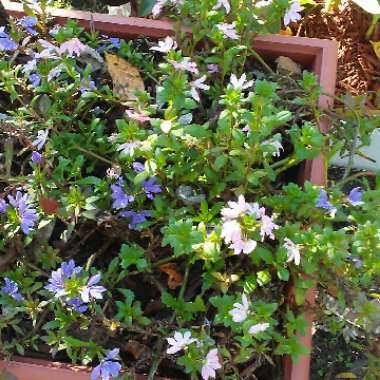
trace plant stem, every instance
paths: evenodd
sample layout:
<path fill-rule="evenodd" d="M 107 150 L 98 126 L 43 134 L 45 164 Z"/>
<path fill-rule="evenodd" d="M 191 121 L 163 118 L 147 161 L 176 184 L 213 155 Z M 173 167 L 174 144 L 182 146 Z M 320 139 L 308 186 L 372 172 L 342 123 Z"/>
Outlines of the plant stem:
<path fill-rule="evenodd" d="M 115 163 L 110 160 L 107 159 L 93 152 L 83 148 L 76 144 L 74 144 L 74 147 L 78 150 L 84 153 L 100 160 L 113 166 L 116 165 Z"/>
<path fill-rule="evenodd" d="M 272 69 L 257 52 L 253 49 L 251 49 L 251 53 L 262 65 L 270 74 L 275 74 L 275 73 Z"/>
<path fill-rule="evenodd" d="M 380 14 L 373 14 L 372 17 L 371 23 L 366 33 L 365 38 L 367 40 L 369 40 L 372 36 L 377 23 L 378 22 L 380 18 Z"/>
<path fill-rule="evenodd" d="M 376 177 L 376 173 L 372 172 L 359 172 L 345 178 L 337 182 L 333 188 L 340 188 L 345 184 L 358 178 L 363 177 Z"/>

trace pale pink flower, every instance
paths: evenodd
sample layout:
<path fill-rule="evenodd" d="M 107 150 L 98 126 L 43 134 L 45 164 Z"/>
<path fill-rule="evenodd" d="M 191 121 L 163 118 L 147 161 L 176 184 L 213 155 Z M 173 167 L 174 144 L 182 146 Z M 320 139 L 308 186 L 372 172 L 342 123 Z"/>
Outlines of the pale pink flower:
<path fill-rule="evenodd" d="M 247 296 L 244 294 L 242 294 L 242 303 L 235 303 L 233 304 L 234 308 L 228 312 L 231 315 L 234 322 L 239 323 L 243 322 L 248 316 L 249 312 L 249 306 Z"/>
<path fill-rule="evenodd" d="M 151 47 L 150 50 L 157 51 L 163 53 L 168 53 L 170 50 L 175 49 L 177 48 L 177 44 L 173 39 L 172 37 L 168 36 L 162 41 L 158 41 L 158 46 Z"/>
<path fill-rule="evenodd" d="M 245 240 L 240 239 L 233 242 L 230 247 L 234 250 L 234 255 L 240 255 L 242 251 L 244 254 L 248 254 L 252 252 L 256 247 L 257 246 L 257 242 L 251 239 Z"/>
<path fill-rule="evenodd" d="M 157 16 L 161 13 L 162 9 L 167 2 L 167 0 L 157 0 L 153 8 L 152 9 L 152 14 L 155 18 Z"/>
<path fill-rule="evenodd" d="M 227 15 L 229 13 L 231 9 L 230 4 L 228 0 L 218 0 L 216 5 L 213 8 L 213 10 L 217 10 L 224 7 L 226 11 Z"/>
<path fill-rule="evenodd" d="M 272 219 L 272 217 L 270 217 L 265 214 L 261 216 L 261 221 L 260 234 L 262 238 L 262 242 L 264 240 L 266 236 L 267 236 L 274 241 L 275 237 L 273 233 L 273 230 L 277 229 L 280 227 L 274 223 Z"/>
<path fill-rule="evenodd" d="M 227 244 L 240 241 L 242 240 L 242 233 L 240 224 L 235 220 L 228 220 L 223 223 L 222 228 L 221 237 L 224 238 L 225 243 Z"/>
<path fill-rule="evenodd" d="M 237 76 L 234 74 L 232 74 L 230 78 L 230 82 L 233 87 L 238 90 L 243 90 L 247 89 L 252 86 L 254 82 L 253 80 L 247 81 L 247 78 L 245 72 L 238 80 Z"/>
<path fill-rule="evenodd" d="M 199 89 L 204 90 L 206 91 L 210 89 L 210 86 L 203 83 L 205 82 L 207 78 L 206 75 L 205 75 L 200 78 L 190 83 L 191 87 L 191 93 L 193 98 L 199 102 L 200 100 L 200 96 L 198 90 Z"/>
<path fill-rule="evenodd" d="M 189 57 L 185 57 L 179 62 L 172 60 L 168 60 L 169 64 L 170 62 L 176 70 L 181 70 L 190 72 L 194 74 L 198 74 L 199 72 L 196 63 L 191 61 Z"/>
<path fill-rule="evenodd" d="M 126 110 L 125 112 L 129 118 L 137 121 L 141 123 L 143 123 L 150 120 L 151 119 L 150 117 L 140 113 L 136 112 L 132 110 Z"/>
<path fill-rule="evenodd" d="M 186 331 L 183 335 L 181 332 L 175 332 L 174 334 L 174 338 L 170 337 L 166 339 L 170 346 L 167 350 L 167 354 L 174 354 L 184 349 L 192 343 L 197 341 L 197 339 L 193 338 L 191 338 L 191 333 L 190 331 Z"/>
<path fill-rule="evenodd" d="M 201 372 L 203 380 L 207 380 L 210 378 L 216 378 L 216 370 L 217 370 L 223 367 L 222 366 L 219 360 L 218 351 L 216 348 L 209 351 L 206 357 L 206 359 L 205 363 L 202 367 Z"/>
<path fill-rule="evenodd" d="M 57 54 L 59 49 L 48 41 L 39 38 L 38 42 L 41 46 L 43 49 L 41 52 L 33 54 L 35 59 L 41 59 L 39 58 L 46 59 L 57 59 L 59 58 Z"/>
<path fill-rule="evenodd" d="M 292 22 L 297 21 L 301 19 L 301 15 L 300 12 L 305 8 L 301 6 L 298 1 L 293 1 L 290 6 L 287 10 L 284 17 L 284 23 L 285 27 L 289 25 L 291 21 Z"/>
<path fill-rule="evenodd" d="M 300 263 L 301 258 L 300 253 L 299 247 L 291 240 L 287 238 L 284 239 L 284 243 L 283 245 L 287 251 L 288 258 L 287 262 L 295 261 L 294 262 L 294 264 L 298 266 Z"/>
<path fill-rule="evenodd" d="M 255 325 L 254 325 L 250 327 L 249 332 L 250 334 L 254 335 L 258 333 L 266 331 L 270 326 L 270 324 L 268 323 L 260 323 Z"/>
<path fill-rule="evenodd" d="M 223 34 L 226 38 L 230 38 L 231 39 L 236 40 L 240 38 L 236 30 L 236 24 L 234 21 L 232 24 L 224 23 L 218 24 L 217 27 Z"/>
<path fill-rule="evenodd" d="M 66 53 L 70 56 L 75 56 L 73 55 L 79 56 L 86 48 L 86 46 L 77 38 L 73 38 L 61 44 L 60 48 L 59 49 L 59 53 L 62 54 Z"/>

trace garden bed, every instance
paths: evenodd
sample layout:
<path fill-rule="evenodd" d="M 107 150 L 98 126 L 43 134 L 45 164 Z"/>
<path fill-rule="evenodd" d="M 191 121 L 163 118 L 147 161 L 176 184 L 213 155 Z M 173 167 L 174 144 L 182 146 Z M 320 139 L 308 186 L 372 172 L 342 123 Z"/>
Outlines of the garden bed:
<path fill-rule="evenodd" d="M 324 107 L 331 105 L 329 96 L 320 96 L 314 78 L 305 73 L 296 77 L 265 73 L 263 68 L 252 56 L 242 65 L 250 77 L 231 75 L 229 85 L 214 71 L 215 81 L 227 86 L 226 94 L 217 84 L 212 89 L 218 96 L 208 98 L 204 93 L 211 89 L 200 77 L 187 88 L 187 76 L 199 72 L 194 63 L 181 57 L 172 40 L 166 39 L 165 46 L 145 38 L 129 43 L 103 37 L 85 36 L 73 23 L 57 31 L 52 41 L 57 47 L 42 44 L 49 54 L 57 52 L 69 71 L 50 82 L 44 80 L 53 68 L 40 66 L 40 82 L 29 87 L 20 80 L 17 99 L 24 102 L 20 115 L 11 112 L 5 126 L 20 116 L 28 128 L 21 123 L 15 139 L 9 128 L 3 131 L 12 144 L 4 144 L 4 152 L 18 151 L 9 167 L 9 152 L 5 156 L 4 166 L 9 175 L 1 184 L 6 201 L 4 233 L 14 239 L 3 241 L 6 254 L 16 253 L 20 269 L 6 268 L 5 276 L 12 278 L 7 290 L 13 301 L 6 297 L 2 302 L 21 314 L 21 320 L 11 319 L 2 349 L 46 358 L 53 347 L 56 360 L 73 361 L 89 362 L 98 358 L 101 366 L 120 367 L 116 351 L 104 352 L 117 346 L 130 372 L 146 373 L 157 365 L 160 376 L 185 378 L 179 363 L 189 372 L 221 369 L 220 358 L 224 356 L 226 377 L 240 371 L 242 378 L 255 374 L 260 379 L 281 377 L 281 356 L 296 353 L 286 347 L 291 343 L 301 360 L 296 366 L 287 361 L 285 377 L 299 380 L 308 378 L 309 355 L 303 355 L 294 333 L 299 329 L 289 310 L 302 311 L 297 285 L 294 292 L 298 307 L 286 301 L 288 279 L 304 281 L 303 273 L 299 278 L 298 262 L 292 267 L 285 263 L 297 259 L 284 256 L 286 246 L 275 249 L 274 229 L 279 229 L 278 239 L 284 239 L 288 227 L 271 226 L 271 232 L 259 232 L 253 223 L 264 223 L 265 215 L 245 203 L 242 192 L 245 188 L 248 201 L 260 200 L 276 215 L 274 202 L 280 202 L 281 187 L 287 185 L 301 197 L 302 190 L 288 182 L 308 180 L 318 185 L 325 184 L 325 171 L 321 156 L 324 138 L 313 118 L 318 105 Z M 288 56 L 317 73 L 324 90 L 333 93 L 335 66 L 334 43 L 281 36 L 255 38 L 254 49 L 271 64 L 280 55 Z M 262 162 L 245 168 L 250 159 L 241 140 L 252 139 L 249 128 L 241 131 L 240 124 L 227 136 L 218 102 L 221 98 L 239 114 L 246 92 L 253 84 L 249 78 L 256 79 L 257 86 L 251 96 L 261 103 L 267 118 L 259 121 L 270 128 L 282 128 L 276 135 L 284 144 L 262 141 Z M 171 24 L 159 21 L 118 18 L 92 14 L 64 11 L 57 16 L 59 22 L 77 17 L 81 26 L 125 37 L 149 36 L 156 39 L 172 32 Z M 218 234 L 219 227 L 216 221 L 220 212 L 228 213 L 236 197 L 232 189 L 240 195 L 239 223 L 247 223 L 247 235 L 263 234 L 262 247 L 248 257 L 240 251 L 252 250 L 246 246 L 229 254 Z M 30 189 L 42 227 L 34 232 L 36 210 L 27 227 L 19 224 L 22 192 L 12 184 Z M 246 312 L 244 325 L 235 324 L 234 308 L 245 308 L 243 292 L 234 297 L 225 293 L 241 286 L 260 300 L 252 304 L 254 312 Z M 39 302 L 43 310 L 29 316 L 11 302 L 27 302 Z M 320 189 L 306 185 L 309 207 L 314 211 Z M 33 334 L 17 345 L 12 338 L 19 333 L 30 328 Z M 260 350 L 273 350 L 277 344 L 278 359 L 269 359 Z M 85 67 L 89 60 L 93 66 L 105 59 L 108 70 Z M 305 345 L 310 347 L 311 329 L 309 324 L 303 333 Z M 87 62 L 81 54 L 86 48 L 76 37 L 81 37 L 96 53 L 87 48 Z M 247 334 L 250 328 L 262 329 L 255 341 Z M 26 166 L 32 146 L 37 147 L 30 166 Z M 204 48 L 198 52 L 199 65 L 206 61 Z M 290 123 L 281 101 L 294 113 Z M 245 332 L 233 344 L 231 339 L 242 327 Z M 205 356 L 212 369 L 198 367 Z M 264 331 L 270 327 L 263 320 L 273 322 L 273 336 Z M 319 116 L 322 130 L 327 131 L 326 119 Z M 236 365 L 228 364 L 229 351 L 236 359 Z M 91 69 L 99 70 L 95 83 L 90 75 Z M 248 117 L 246 122 L 253 129 L 256 123 Z M 302 292 L 312 287 L 306 279 Z M 302 96 L 309 99 L 310 104 L 302 104 Z M 181 339 L 188 342 L 177 350 Z M 303 159 L 310 159 L 299 171 Z M 282 205 L 278 212 L 283 213 L 287 206 Z M 279 262 L 272 262 L 275 251 Z M 263 168 L 273 177 L 266 178 Z M 249 180 L 240 174 L 245 170 Z M 13 14 L 20 12 L 12 5 Z M 28 59 L 15 63 L 28 64 Z M 256 108 L 256 117 L 263 117 Z M 29 366 L 22 364 L 20 372 Z M 169 53 L 163 60 L 161 53 Z"/>

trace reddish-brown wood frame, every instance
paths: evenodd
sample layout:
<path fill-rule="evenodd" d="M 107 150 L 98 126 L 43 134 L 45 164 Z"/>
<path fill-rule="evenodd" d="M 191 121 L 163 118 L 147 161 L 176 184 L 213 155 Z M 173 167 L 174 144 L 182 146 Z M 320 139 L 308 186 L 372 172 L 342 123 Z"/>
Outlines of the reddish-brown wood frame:
<path fill-rule="evenodd" d="M 327 94 L 334 94 L 335 90 L 337 62 L 337 45 L 335 41 L 276 35 L 257 37 L 253 42 L 254 49 L 264 58 L 272 60 L 281 55 L 289 57 L 306 68 L 318 75 L 320 84 Z M 92 26 L 103 34 L 127 39 L 145 36 L 158 39 L 174 33 L 173 25 L 169 21 L 153 20 L 140 18 L 113 16 L 82 11 L 57 9 L 51 9 L 50 13 L 56 23 L 63 24 L 69 19 L 74 19 L 87 30 Z M 48 380 L 52 377 L 56 380 L 89 380 L 88 368 L 30 359 L 16 358 L 11 361 L 0 361 L 0 368 L 7 369 L 21 380 Z M 310 355 L 303 355 L 298 362 L 293 362 L 288 356 L 284 361 L 284 380 L 308 380 L 310 369 Z M 300 182 L 302 183 L 307 180 L 318 185 L 323 185 L 326 181 L 326 170 L 321 156 L 313 160 L 305 162 L 300 174 Z M 305 311 L 305 316 L 309 324 L 304 335 L 299 335 L 300 341 L 311 350 L 312 344 L 312 327 L 313 315 L 308 307 Z M 24 17 L 22 4 L 2 0 L 8 14 L 14 17 Z M 319 100 L 320 107 L 327 108 L 332 104 L 331 97 L 322 94 Z M 315 300 L 315 289 L 309 289 L 307 296 L 307 304 L 313 305 Z M 321 129 L 327 131 L 329 122 L 321 121 Z M 139 375 L 136 380 L 144 379 Z"/>

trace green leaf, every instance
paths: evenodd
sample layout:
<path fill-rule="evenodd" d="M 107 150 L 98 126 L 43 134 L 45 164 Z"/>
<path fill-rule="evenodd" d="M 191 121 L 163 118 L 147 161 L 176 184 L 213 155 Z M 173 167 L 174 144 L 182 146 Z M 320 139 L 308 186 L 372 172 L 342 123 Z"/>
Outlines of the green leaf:
<path fill-rule="evenodd" d="M 135 265 L 139 271 L 143 271 L 144 269 L 148 267 L 148 263 L 145 257 L 145 253 L 143 249 L 139 246 L 135 244 L 128 246 L 130 245 L 122 244 L 120 252 L 121 261 L 121 265 L 124 269 L 128 269 L 130 266 Z"/>
<path fill-rule="evenodd" d="M 289 279 L 289 271 L 285 268 L 279 268 L 277 272 L 278 278 L 283 281 L 288 281 Z"/>
<path fill-rule="evenodd" d="M 162 246 L 170 245 L 174 249 L 174 254 L 178 256 L 184 254 L 189 253 L 193 251 L 193 245 L 201 243 L 203 239 L 202 233 L 194 229 L 193 226 L 192 221 L 189 219 L 185 221 L 176 221 L 172 220 L 169 225 L 170 226 L 163 227 L 162 231 L 164 235 L 162 242 Z"/>

